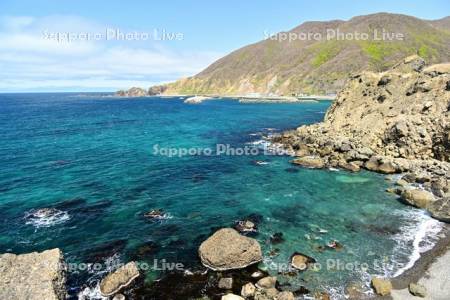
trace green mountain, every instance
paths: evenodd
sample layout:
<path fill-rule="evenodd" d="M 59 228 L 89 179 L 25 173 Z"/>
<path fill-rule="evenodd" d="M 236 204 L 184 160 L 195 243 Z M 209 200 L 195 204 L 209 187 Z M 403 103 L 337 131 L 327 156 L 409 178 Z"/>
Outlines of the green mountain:
<path fill-rule="evenodd" d="M 347 21 L 337 20 L 322 22 L 306 22 L 287 32 L 281 32 L 257 43 L 243 47 L 218 60 L 197 75 L 179 80 L 164 87 L 166 94 L 238 94 L 257 93 L 287 95 L 306 93 L 334 93 L 342 88 L 349 74 L 363 70 L 376 71 L 386 70 L 405 57 L 417 53 L 429 63 L 450 62 L 450 17 L 432 21 L 399 14 L 378 13 L 369 15 L 354 17 Z M 291 36 L 291 40 L 285 38 Z"/>

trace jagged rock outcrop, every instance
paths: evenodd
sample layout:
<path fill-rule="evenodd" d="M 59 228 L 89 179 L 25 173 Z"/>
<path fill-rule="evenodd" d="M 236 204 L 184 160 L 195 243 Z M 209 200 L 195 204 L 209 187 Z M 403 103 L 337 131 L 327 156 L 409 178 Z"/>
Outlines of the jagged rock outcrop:
<path fill-rule="evenodd" d="M 144 89 L 137 87 L 133 87 L 127 90 L 121 90 L 115 93 L 116 96 L 125 97 L 141 97 L 148 96 L 148 92 Z"/>
<path fill-rule="evenodd" d="M 163 85 L 157 85 L 149 88 L 148 93 L 149 96 L 158 95 L 164 93 L 167 88 L 167 86 Z"/>
<path fill-rule="evenodd" d="M 223 228 L 214 233 L 214 234 L 201 244 L 199 248 L 199 255 L 204 266 L 216 271 L 220 271 L 234 269 L 240 269 L 256 263 L 262 261 L 262 253 L 260 245 L 255 239 L 240 235 L 236 230 L 229 228 Z"/>
<path fill-rule="evenodd" d="M 8 253 L 0 255 L 0 299 L 17 300 L 43 300 L 61 300 L 66 298 L 66 289 L 65 285 L 66 279 L 66 267 L 63 258 L 62 252 L 58 249 L 53 249 L 39 253 L 35 252 L 26 254 L 17 255 Z"/>
<path fill-rule="evenodd" d="M 416 55 L 405 59 L 390 70 L 382 73 L 364 72 L 352 76 L 328 111 L 322 123 L 299 127 L 295 130 L 273 138 L 274 142 L 282 144 L 296 156 L 303 157 L 292 160 L 295 162 L 311 161 L 311 156 L 325 166 L 338 167 L 352 165 L 352 170 L 358 170 L 358 166 L 372 171 L 388 174 L 409 172 L 413 180 L 408 181 L 423 184 L 425 188 L 433 193 L 438 199 L 449 195 L 450 183 L 450 93 L 448 86 L 450 81 L 449 64 L 442 64 L 426 67 L 423 59 Z M 436 207 L 444 208 L 448 205 L 430 205 L 426 207 L 431 211 Z M 448 215 L 444 210 L 435 215 Z"/>
<path fill-rule="evenodd" d="M 147 90 L 144 89 L 139 87 L 133 87 L 127 90 L 120 90 L 115 93 L 115 96 L 124 97 L 138 97 L 153 96 L 162 94 L 166 91 L 167 87 L 166 85 L 156 85 L 151 87 Z"/>

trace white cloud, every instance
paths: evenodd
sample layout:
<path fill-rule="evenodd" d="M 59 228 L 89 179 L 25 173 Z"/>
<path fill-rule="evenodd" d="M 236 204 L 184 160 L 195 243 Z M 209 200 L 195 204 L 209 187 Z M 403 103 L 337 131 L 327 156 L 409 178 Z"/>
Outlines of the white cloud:
<path fill-rule="evenodd" d="M 34 19 L 33 17 L 23 16 L 18 16 L 14 17 L 10 16 L 5 16 L 1 18 L 0 23 L 2 27 L 8 30 L 13 31 L 20 30 L 28 26 L 33 23 Z"/>
<path fill-rule="evenodd" d="M 111 41 L 99 40 L 64 42 L 46 39 L 43 32 L 72 32 L 77 33 L 84 32 L 95 33 L 104 31 L 112 26 L 103 25 L 75 16 L 51 16 L 38 19 L 24 16 L 16 17 L 0 17 L 0 91 L 41 90 L 57 88 L 60 90 L 66 87 L 72 89 L 104 88 L 110 90 L 129 87 L 135 85 L 145 87 L 162 82 L 172 81 L 178 78 L 195 74 L 221 56 L 217 53 L 179 51 L 162 41 Z"/>

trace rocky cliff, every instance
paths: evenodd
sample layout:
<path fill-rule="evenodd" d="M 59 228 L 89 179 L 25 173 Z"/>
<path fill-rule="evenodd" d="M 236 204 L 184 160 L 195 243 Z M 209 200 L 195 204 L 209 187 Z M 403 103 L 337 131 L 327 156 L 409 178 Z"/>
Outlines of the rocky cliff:
<path fill-rule="evenodd" d="M 115 93 L 115 96 L 124 97 L 141 97 L 159 95 L 164 93 L 167 87 L 163 85 L 158 85 L 150 87 L 148 90 L 138 87 L 131 87 L 130 89 L 126 90 L 120 90 Z"/>
<path fill-rule="evenodd" d="M 306 22 L 287 32 L 280 32 L 260 42 L 243 47 L 218 60 L 197 75 L 168 84 L 165 94 L 222 94 L 273 93 L 281 95 L 288 95 L 302 93 L 334 93 L 344 86 L 349 74 L 366 70 L 379 72 L 387 70 L 401 59 L 409 55 L 418 54 L 431 63 L 438 63 L 450 61 L 450 25 L 449 18 L 431 21 L 399 14 L 380 13 L 354 17 L 347 21 L 337 20 L 322 22 Z"/>
<path fill-rule="evenodd" d="M 274 138 L 274 141 L 282 144 L 298 156 L 294 163 L 310 167 L 319 167 L 332 166 L 357 171 L 361 168 L 384 173 L 411 173 L 404 178 L 421 188 L 425 187 L 433 193 L 422 206 L 428 206 L 432 200 L 444 199 L 446 204 L 450 198 L 450 64 L 440 64 L 426 67 L 423 59 L 418 56 L 412 56 L 405 59 L 386 72 L 377 73 L 371 72 L 362 72 L 351 76 L 328 111 L 322 123 L 300 127 L 295 130 Z M 439 216 L 450 221 L 450 209 Z M 425 196 L 419 193 L 404 197 Z"/>
<path fill-rule="evenodd" d="M 61 300 L 66 298 L 66 289 L 65 285 L 66 279 L 65 266 L 62 253 L 59 249 L 53 249 L 39 253 L 35 252 L 26 254 L 18 255 L 8 253 L 0 255 L 0 299 L 17 300 L 22 300 L 26 299 L 31 300 Z"/>

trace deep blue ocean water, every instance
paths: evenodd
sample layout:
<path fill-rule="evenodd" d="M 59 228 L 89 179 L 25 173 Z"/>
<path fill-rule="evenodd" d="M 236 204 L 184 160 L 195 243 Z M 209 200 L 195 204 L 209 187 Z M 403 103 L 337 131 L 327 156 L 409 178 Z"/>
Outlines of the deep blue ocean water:
<path fill-rule="evenodd" d="M 256 237 L 261 243 L 266 257 L 261 267 L 275 274 L 288 263 L 290 255 L 297 251 L 314 257 L 323 267 L 319 270 L 308 270 L 295 277 L 278 275 L 280 280 L 305 286 L 312 290 L 327 290 L 334 294 L 342 294 L 344 285 L 353 281 L 367 282 L 372 274 L 394 276 L 418 253 L 417 232 L 434 229 L 440 225 L 418 210 L 403 205 L 384 190 L 392 184 L 381 175 L 367 172 L 354 174 L 343 171 L 304 169 L 290 165 L 288 156 L 251 155 L 237 156 L 224 155 L 171 157 L 155 154 L 154 147 L 215 149 L 216 144 L 227 144 L 231 147 L 257 147 L 263 136 L 322 120 L 330 102 L 295 104 L 243 104 L 230 100 L 207 101 L 199 105 L 188 105 L 178 98 L 161 99 L 157 98 L 127 99 L 89 95 L 65 94 L 0 94 L 0 210 L 2 214 L 0 230 L 0 252 L 24 253 L 58 247 L 63 251 L 67 261 L 75 263 L 92 262 L 111 256 L 125 262 L 132 259 L 153 263 L 155 259 L 181 263 L 187 268 L 199 267 L 197 251 L 199 244 L 217 228 L 233 226 L 234 222 L 249 216 L 260 221 Z M 74 272 L 69 283 L 72 293 L 76 293 L 82 284 L 95 285 L 99 273 Z M 168 219 L 152 222 L 144 218 L 142 214 L 156 208 L 164 209 Z M 55 208 L 59 213 L 51 218 L 32 217 L 34 211 L 41 208 Z M 321 248 L 333 239 L 344 245 L 341 251 Z M 276 233 L 283 233 L 283 242 L 273 243 L 269 238 Z M 352 263 L 356 270 L 346 269 L 340 263 Z M 150 280 L 159 276 L 157 271 L 147 273 Z M 367 262 L 368 271 L 356 266 Z"/>

